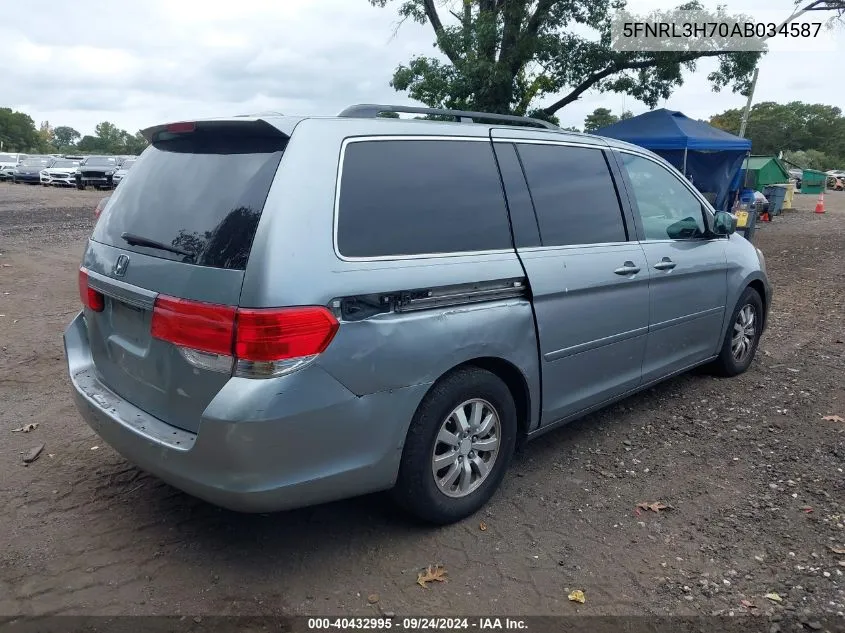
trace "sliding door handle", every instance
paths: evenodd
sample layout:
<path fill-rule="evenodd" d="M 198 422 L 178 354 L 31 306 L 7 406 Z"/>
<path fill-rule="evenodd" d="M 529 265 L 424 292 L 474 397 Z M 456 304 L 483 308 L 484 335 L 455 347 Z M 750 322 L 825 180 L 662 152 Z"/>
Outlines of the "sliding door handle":
<path fill-rule="evenodd" d="M 627 260 L 622 267 L 615 269 L 614 273 L 618 275 L 632 275 L 640 272 L 641 269 L 632 262 Z"/>
<path fill-rule="evenodd" d="M 661 261 L 655 264 L 654 268 L 658 270 L 665 271 L 671 270 L 675 268 L 676 264 L 672 260 L 665 256 Z"/>

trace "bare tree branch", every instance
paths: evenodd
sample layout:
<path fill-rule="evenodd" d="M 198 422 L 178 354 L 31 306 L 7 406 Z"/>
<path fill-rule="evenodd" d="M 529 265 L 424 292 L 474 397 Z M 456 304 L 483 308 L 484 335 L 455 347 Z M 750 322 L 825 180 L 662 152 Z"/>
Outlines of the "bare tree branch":
<path fill-rule="evenodd" d="M 638 70 L 658 66 L 659 62 L 655 59 L 650 59 L 637 62 L 614 64 L 603 70 L 589 76 L 568 94 L 543 110 L 547 114 L 552 115 L 558 110 L 575 101 L 585 92 L 601 80 L 624 70 Z M 725 54 L 720 51 L 711 51 L 707 52 L 697 52 L 681 55 L 674 61 L 681 63 L 695 60 L 704 57 L 713 57 Z"/>
<path fill-rule="evenodd" d="M 433 0 L 423 0 L 424 9 L 427 17 L 434 30 L 441 49 L 455 67 L 459 67 L 459 57 L 452 47 L 447 43 L 444 28 L 436 7 Z"/>

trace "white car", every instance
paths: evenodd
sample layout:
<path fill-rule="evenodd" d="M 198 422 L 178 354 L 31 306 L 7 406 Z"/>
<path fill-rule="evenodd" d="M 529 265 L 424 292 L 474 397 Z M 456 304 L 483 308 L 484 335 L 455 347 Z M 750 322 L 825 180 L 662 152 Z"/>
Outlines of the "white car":
<path fill-rule="evenodd" d="M 12 173 L 17 165 L 20 161 L 22 155 L 15 153 L 0 153 L 0 180 L 12 180 Z"/>
<path fill-rule="evenodd" d="M 47 186 L 51 185 L 56 186 L 75 186 L 75 174 L 79 166 L 81 161 L 61 158 L 58 158 L 47 168 L 40 172 L 40 181 L 42 185 Z"/>
<path fill-rule="evenodd" d="M 136 157 L 126 158 L 119 168 L 112 176 L 112 181 L 115 187 L 121 182 L 123 178 L 127 175 L 128 171 L 136 161 L 138 159 Z"/>

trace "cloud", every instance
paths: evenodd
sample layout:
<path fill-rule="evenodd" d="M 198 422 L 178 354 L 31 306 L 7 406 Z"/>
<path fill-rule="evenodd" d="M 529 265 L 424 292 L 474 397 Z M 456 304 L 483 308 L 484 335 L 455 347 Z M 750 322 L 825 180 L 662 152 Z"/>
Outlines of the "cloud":
<path fill-rule="evenodd" d="M 97 123 L 106 119 L 130 131 L 165 121 L 267 110 L 301 114 L 334 114 L 353 102 L 410 103 L 407 97 L 392 90 L 388 83 L 396 66 L 416 54 L 432 54 L 433 34 L 428 26 L 406 21 L 394 38 L 397 21 L 395 6 L 376 10 L 365 0 L 241 0 L 234 4 L 229 0 L 143 0 L 83 0 L 50 5 L 50 19 L 36 19 L 27 3 L 7 3 L 0 26 L 2 104 L 28 113 L 37 121 L 48 120 L 54 125 L 69 125 L 90 134 Z M 818 66 L 818 55 L 773 53 L 763 60 L 756 100 L 790 101 L 796 99 L 834 104 L 845 103 L 844 83 L 830 81 L 828 73 L 811 73 L 806 69 Z M 742 107 L 745 99 L 728 91 L 712 94 L 706 76 L 714 62 L 701 61 L 698 71 L 663 105 L 703 119 L 730 107 Z M 629 97 L 590 93 L 559 113 L 563 124 L 581 126 L 587 113 L 602 105 L 619 113 L 623 108 L 639 113 L 647 108 Z M 744 0 L 743 4 L 730 9 L 748 13 L 771 6 L 771 0 Z M 632 9 L 647 9 L 658 0 L 629 0 Z M 844 53 L 841 34 L 837 43 L 839 53 Z"/>

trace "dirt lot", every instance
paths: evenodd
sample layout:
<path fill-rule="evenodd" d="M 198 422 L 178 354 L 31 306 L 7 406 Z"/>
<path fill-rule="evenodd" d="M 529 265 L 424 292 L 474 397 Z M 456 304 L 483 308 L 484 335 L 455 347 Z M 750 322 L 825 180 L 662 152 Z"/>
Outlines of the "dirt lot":
<path fill-rule="evenodd" d="M 800 209 L 781 216 L 757 232 L 776 292 L 770 326 L 751 371 L 735 380 L 718 380 L 699 373 L 678 378 L 528 445 L 518 456 L 499 494 L 483 513 L 458 525 L 436 530 L 413 524 L 395 512 L 381 495 L 270 516 L 244 516 L 223 511 L 191 498 L 136 470 L 97 438 L 74 411 L 66 375 L 60 334 L 79 306 L 75 275 L 99 193 L 0 184 L 0 508 L 0 614 L 377 614 L 697 614 L 758 612 L 813 618 L 845 612 L 845 557 L 832 550 L 845 547 L 845 422 L 821 419 L 845 411 L 845 194 L 828 194 L 826 215 L 810 213 L 815 197 L 798 197 Z M 415 583 L 419 569 L 434 562 L 447 566 L 449 581 L 425 590 Z M 656 501 L 672 505 L 671 511 L 635 513 L 637 503 Z M 37 462 L 24 467 L 21 453 L 41 443 L 47 446 Z M 566 600 L 573 588 L 586 592 L 584 606 Z M 12 431 L 32 422 L 39 427 L 28 434 Z M 763 597 L 777 592 L 782 602 Z"/>

